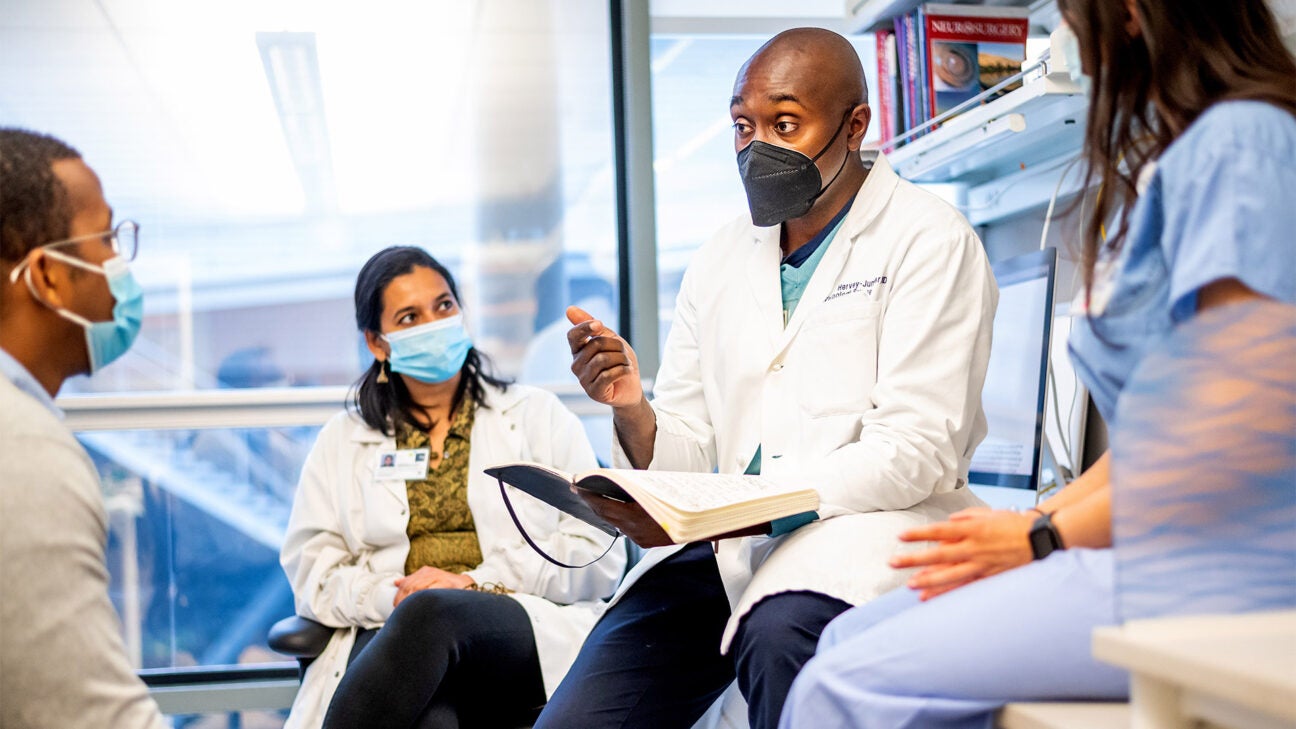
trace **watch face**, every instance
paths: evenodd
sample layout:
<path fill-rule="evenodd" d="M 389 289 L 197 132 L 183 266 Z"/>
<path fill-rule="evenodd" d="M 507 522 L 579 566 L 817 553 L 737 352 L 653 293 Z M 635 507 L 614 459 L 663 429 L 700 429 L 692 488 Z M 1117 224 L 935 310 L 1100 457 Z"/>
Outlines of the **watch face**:
<path fill-rule="evenodd" d="M 1032 554 L 1035 560 L 1044 559 L 1052 550 L 1052 545 L 1046 530 L 1037 526 L 1032 528 L 1029 534 L 1029 538 Z"/>
<path fill-rule="evenodd" d="M 1036 560 L 1043 559 L 1061 546 L 1049 516 L 1045 515 L 1038 518 L 1033 524 L 1029 534 L 1029 539 L 1033 557 Z"/>

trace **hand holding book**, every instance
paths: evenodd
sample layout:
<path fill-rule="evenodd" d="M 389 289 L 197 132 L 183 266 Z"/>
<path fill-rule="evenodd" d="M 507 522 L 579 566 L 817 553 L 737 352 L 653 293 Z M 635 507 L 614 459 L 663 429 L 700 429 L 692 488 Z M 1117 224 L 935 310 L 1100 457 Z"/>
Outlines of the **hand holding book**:
<path fill-rule="evenodd" d="M 535 463 L 514 463 L 489 468 L 485 472 L 508 484 L 613 536 L 624 533 L 642 547 L 649 547 L 768 533 L 771 520 L 817 510 L 820 501 L 813 489 L 785 487 L 760 477 L 730 474 L 680 473 L 618 469 L 599 469 L 574 475 Z"/>
<path fill-rule="evenodd" d="M 615 526 L 628 538 L 641 548 L 668 546 L 674 543 L 658 522 L 641 506 L 635 502 L 626 502 L 572 486 L 571 491 L 578 495 L 599 517 Z M 755 525 L 723 534 L 715 535 L 712 540 L 768 534 L 770 529 L 770 522 L 766 521 Z"/>
<path fill-rule="evenodd" d="M 648 548 L 669 545 L 673 543 L 659 523 L 654 519 L 637 502 L 626 502 L 572 486 L 571 491 L 578 496 L 602 519 L 618 528 L 622 534 L 642 548 Z"/>

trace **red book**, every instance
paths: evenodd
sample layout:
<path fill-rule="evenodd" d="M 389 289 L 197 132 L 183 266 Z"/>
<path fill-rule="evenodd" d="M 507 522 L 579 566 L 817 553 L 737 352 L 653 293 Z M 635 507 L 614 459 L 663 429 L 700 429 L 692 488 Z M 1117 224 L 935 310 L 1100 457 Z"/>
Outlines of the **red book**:
<path fill-rule="evenodd" d="M 928 59 L 924 89 L 934 115 L 939 115 L 972 98 L 1020 71 L 1024 59 L 1029 22 L 1027 8 L 969 5 L 928 4 L 924 6 L 924 46 Z"/>
<path fill-rule="evenodd" d="M 883 145 L 899 133 L 895 125 L 895 105 L 897 101 L 894 97 L 896 72 L 895 67 L 895 48 L 894 33 L 889 30 L 878 30 L 875 35 L 877 64 L 877 91 L 878 107 L 874 115 Z"/>

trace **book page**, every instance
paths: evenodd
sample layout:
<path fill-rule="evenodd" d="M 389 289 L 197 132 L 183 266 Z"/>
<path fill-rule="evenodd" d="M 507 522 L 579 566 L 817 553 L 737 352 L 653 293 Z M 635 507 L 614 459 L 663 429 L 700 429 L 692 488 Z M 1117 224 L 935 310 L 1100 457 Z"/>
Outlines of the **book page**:
<path fill-rule="evenodd" d="M 735 504 L 800 489 L 782 488 L 770 481 L 758 477 L 732 474 L 708 474 L 655 471 L 618 472 L 618 479 L 629 481 L 654 497 L 680 510 L 694 512 L 721 508 Z"/>

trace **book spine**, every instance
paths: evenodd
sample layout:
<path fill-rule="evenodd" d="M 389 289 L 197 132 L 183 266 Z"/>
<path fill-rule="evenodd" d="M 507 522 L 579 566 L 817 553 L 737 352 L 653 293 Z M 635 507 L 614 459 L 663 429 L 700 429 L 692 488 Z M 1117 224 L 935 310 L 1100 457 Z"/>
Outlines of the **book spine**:
<path fill-rule="evenodd" d="M 892 93 L 893 85 L 889 78 L 889 64 L 887 52 L 893 34 L 886 30 L 878 30 L 875 35 L 875 47 L 877 63 L 877 96 L 878 100 L 877 119 L 880 141 L 884 146 L 896 133 L 891 125 L 893 104 Z"/>
<path fill-rule="evenodd" d="M 901 121 L 901 132 L 907 131 L 910 127 L 911 114 L 910 110 L 911 98 L 907 91 L 909 71 L 907 34 L 905 26 L 905 16 L 898 16 L 893 21 L 897 46 L 897 56 L 898 82 L 899 92 L 897 102 L 898 110 Z"/>
<path fill-rule="evenodd" d="M 888 80 L 891 88 L 892 110 L 890 122 L 893 132 L 893 138 L 903 132 L 904 128 L 901 105 L 901 95 L 902 91 L 898 69 L 897 40 L 893 33 L 888 42 Z"/>
<path fill-rule="evenodd" d="M 924 71 L 922 94 L 924 102 L 928 109 L 929 118 L 933 118 L 939 113 L 933 76 L 932 60 L 934 55 L 931 45 L 931 33 L 929 23 L 932 17 L 924 11 L 922 18 L 922 42 L 924 55 L 927 60 Z"/>
<path fill-rule="evenodd" d="M 927 42 L 926 15 L 921 6 L 913 11 L 916 37 L 916 44 L 918 51 L 918 76 L 916 88 L 916 92 L 920 101 L 920 122 L 924 125 L 924 134 L 930 129 L 925 123 L 934 116 L 933 112 L 934 106 L 929 94 L 931 69 L 930 64 L 930 55 Z"/>
<path fill-rule="evenodd" d="M 922 120 L 918 81 L 920 72 L 918 55 L 917 30 L 913 15 L 905 15 L 905 33 L 907 70 L 905 79 L 906 99 L 907 129 L 912 129 L 918 126 Z"/>

